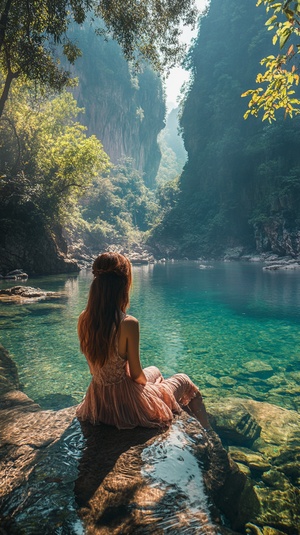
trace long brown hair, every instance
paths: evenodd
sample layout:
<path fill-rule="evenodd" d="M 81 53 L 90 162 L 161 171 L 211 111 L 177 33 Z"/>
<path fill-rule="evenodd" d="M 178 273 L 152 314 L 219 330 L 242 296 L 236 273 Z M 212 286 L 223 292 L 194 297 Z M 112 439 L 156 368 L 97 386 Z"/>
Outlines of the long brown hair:
<path fill-rule="evenodd" d="M 94 365 L 97 362 L 100 366 L 103 366 L 115 346 L 116 338 L 121 319 L 121 312 L 125 313 L 127 307 L 129 303 L 129 292 L 132 279 L 130 261 L 124 256 L 119 253 L 111 252 L 101 254 L 97 257 L 93 264 L 92 270 L 94 275 L 94 279 L 91 284 L 87 306 L 80 316 L 78 323 L 78 334 L 80 342 L 80 349 Z"/>

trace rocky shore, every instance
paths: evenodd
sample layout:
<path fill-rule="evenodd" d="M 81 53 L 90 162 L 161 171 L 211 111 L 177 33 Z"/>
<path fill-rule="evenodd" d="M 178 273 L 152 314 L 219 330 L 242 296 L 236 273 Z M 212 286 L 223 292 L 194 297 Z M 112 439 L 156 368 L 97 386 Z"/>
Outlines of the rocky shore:
<path fill-rule="evenodd" d="M 206 433 L 195 419 L 184 413 L 176 419 L 170 429 L 162 432 L 142 428 L 120 431 L 104 425 L 95 426 L 80 424 L 75 418 L 75 406 L 58 411 L 43 410 L 20 391 L 17 368 L 5 349 L 0 348 L 0 411 L 1 439 L 0 454 L 1 492 L 0 513 L 2 534 L 104 534 L 141 534 L 186 533 L 190 535 L 202 533 L 217 534 L 252 533 L 256 535 L 295 535 L 299 534 L 300 502 L 299 497 L 300 421 L 298 412 L 278 408 L 274 405 L 238 398 L 207 402 L 212 424 L 222 439 L 224 448 L 215 433 Z"/>

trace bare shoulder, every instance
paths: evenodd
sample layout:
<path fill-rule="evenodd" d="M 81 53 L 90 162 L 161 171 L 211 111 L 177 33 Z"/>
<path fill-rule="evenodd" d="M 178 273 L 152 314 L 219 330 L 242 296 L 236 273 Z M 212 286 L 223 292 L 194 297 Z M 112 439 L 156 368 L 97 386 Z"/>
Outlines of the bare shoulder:
<path fill-rule="evenodd" d="M 134 317 L 130 315 L 126 315 L 123 321 L 123 322 L 127 324 L 129 323 L 133 323 L 137 324 L 139 323 L 137 319 Z"/>
<path fill-rule="evenodd" d="M 130 315 L 127 315 L 123 320 L 121 323 L 122 331 L 124 328 L 124 331 L 129 332 L 134 332 L 139 329 L 139 324 L 138 320 L 134 317 Z"/>

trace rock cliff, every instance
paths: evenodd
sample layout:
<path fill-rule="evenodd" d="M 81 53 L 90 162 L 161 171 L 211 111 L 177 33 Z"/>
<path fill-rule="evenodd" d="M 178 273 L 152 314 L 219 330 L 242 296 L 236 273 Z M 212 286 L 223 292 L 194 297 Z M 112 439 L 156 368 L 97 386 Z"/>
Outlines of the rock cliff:
<path fill-rule="evenodd" d="M 87 24 L 80 30 L 74 30 L 78 44 L 82 51 L 82 58 L 77 61 L 74 68 L 74 74 L 79 80 L 78 87 L 73 91 L 79 105 L 85 108 L 85 112 L 81 117 L 81 121 L 88 127 L 88 134 L 95 134 L 101 141 L 113 164 L 125 157 L 132 158 L 136 169 L 144 174 L 145 184 L 149 187 L 153 187 L 161 156 L 157 140 L 157 136 L 164 126 L 165 106 L 163 90 L 161 80 L 147 64 L 141 64 L 139 73 L 135 73 L 129 64 L 125 61 L 121 49 L 117 43 L 105 40 L 94 32 L 94 28 Z"/>
<path fill-rule="evenodd" d="M 184 100 L 181 122 L 185 147 L 188 153 L 188 160 L 180 180 L 177 204 L 165 217 L 156 233 L 156 243 L 172 256 L 186 256 L 193 259 L 202 256 L 221 256 L 227 247 L 242 246 L 245 251 L 271 251 L 278 254 L 295 256 L 300 254 L 299 230 L 300 190 L 300 161 L 298 148 L 300 139 L 299 118 L 285 118 L 279 112 L 276 123 L 272 124 L 251 117 L 245 121 L 243 116 L 247 108 L 247 99 L 240 96 L 243 92 L 256 86 L 255 79 L 261 68 L 259 63 L 262 56 L 277 53 L 265 28 L 265 13 L 253 3 L 238 3 L 233 0 L 211 0 L 208 13 L 201 21 L 198 36 L 188 57 L 192 80 Z"/>
<path fill-rule="evenodd" d="M 5 275 L 10 271 L 17 269 L 21 269 L 29 275 L 40 274 L 47 275 L 61 273 L 66 273 L 79 271 L 77 263 L 68 256 L 67 249 L 67 245 L 62 235 L 62 229 L 58 226 L 50 230 L 41 217 L 35 210 L 33 206 L 27 205 L 19 207 L 14 206 L 11 210 L 6 206 L 7 213 L 2 212 L 0 216 L 0 274 Z"/>

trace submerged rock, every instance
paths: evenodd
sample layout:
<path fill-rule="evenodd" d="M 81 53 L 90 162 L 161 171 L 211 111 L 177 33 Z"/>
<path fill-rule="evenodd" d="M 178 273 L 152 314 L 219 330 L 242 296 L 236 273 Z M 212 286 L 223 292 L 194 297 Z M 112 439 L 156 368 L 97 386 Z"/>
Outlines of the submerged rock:
<path fill-rule="evenodd" d="M 250 475 L 254 485 L 254 489 L 259 505 L 259 509 L 252 517 L 246 531 L 253 534 L 261 532 L 265 535 L 275 535 L 284 533 L 298 535 L 300 528 L 299 520 L 300 516 L 300 495 L 299 491 L 300 477 L 300 415 L 296 411 L 284 409 L 268 403 L 245 399 L 226 398 L 225 402 L 223 401 L 207 402 L 208 409 L 214 415 L 217 429 L 221 437 L 230 441 L 229 451 L 234 460 L 245 466 L 243 472 Z M 246 440 L 243 444 L 239 435 L 236 440 L 236 434 L 227 432 L 234 427 L 234 413 L 241 414 L 241 404 L 247 412 L 260 428 L 260 434 L 252 443 Z"/>
<path fill-rule="evenodd" d="M 51 292 L 27 286 L 15 286 L 13 287 L 4 289 L 0 289 L 0 300 L 5 301 L 14 301 L 19 302 L 40 300 L 48 298 L 60 298 L 62 295 L 62 293 L 56 292 Z"/>
<path fill-rule="evenodd" d="M 255 439 L 259 437 L 261 429 L 256 421 L 245 407 L 241 400 L 237 400 L 233 398 L 226 398 L 222 403 L 209 400 L 206 401 L 207 408 L 210 414 L 213 425 L 222 438 L 226 439 L 231 443 L 252 444 Z"/>
<path fill-rule="evenodd" d="M 258 360 L 253 360 L 243 363 L 242 367 L 246 369 L 249 373 L 253 374 L 261 378 L 266 378 L 270 377 L 274 373 L 273 369 L 271 365 L 261 360 L 256 359 Z"/>
<path fill-rule="evenodd" d="M 256 535 L 293 535 L 298 533 L 300 512 L 299 494 L 300 436 L 300 417 L 298 413 L 268 404 L 251 400 L 230 398 L 207 403 L 213 424 L 226 442 L 231 442 L 228 455 L 215 432 L 205 432 L 197 420 L 184 413 L 176 419 L 168 431 L 141 428 L 120 431 L 113 427 L 102 425 L 80 424 L 75 418 L 75 407 L 55 411 L 43 410 L 19 390 L 17 368 L 2 347 L 0 354 L 1 383 L 0 410 L 1 439 L 0 446 L 0 472 L 3 483 L 0 490 L 1 529 L 11 535 L 37 535 L 41 533 L 96 534 L 138 534 L 143 535 L 173 533 L 228 535 L 238 532 Z"/>

